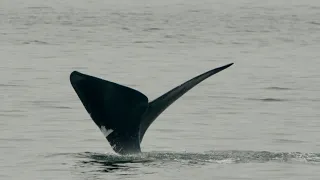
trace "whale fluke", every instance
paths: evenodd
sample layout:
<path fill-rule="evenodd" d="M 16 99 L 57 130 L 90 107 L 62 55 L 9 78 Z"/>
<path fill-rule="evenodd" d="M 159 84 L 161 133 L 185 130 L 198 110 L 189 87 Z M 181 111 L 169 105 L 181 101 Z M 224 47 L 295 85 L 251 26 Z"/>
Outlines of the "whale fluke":
<path fill-rule="evenodd" d="M 74 70 L 70 75 L 70 80 L 71 84 L 82 103 L 94 122 L 99 128 L 112 147 L 115 152 L 119 154 L 127 154 L 140 153 L 141 151 L 140 145 L 145 133 L 154 120 L 167 108 L 180 97 L 202 81 L 215 74 L 231 66 L 233 62 L 224 66 L 213 69 L 195 77 L 169 91 L 161 96 L 150 102 L 149 101 L 146 95 L 134 89 L 109 81 L 96 77 L 84 74 Z"/>

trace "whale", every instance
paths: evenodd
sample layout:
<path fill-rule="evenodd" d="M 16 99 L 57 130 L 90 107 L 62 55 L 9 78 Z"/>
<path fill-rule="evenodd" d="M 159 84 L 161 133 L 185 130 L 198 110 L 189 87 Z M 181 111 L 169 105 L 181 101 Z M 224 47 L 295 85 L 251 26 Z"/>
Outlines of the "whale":
<path fill-rule="evenodd" d="M 233 63 L 229 63 L 229 64 L 209 70 L 179 85 L 158 97 L 150 101 L 147 96 L 140 91 L 124 85 L 97 77 L 82 73 L 78 71 L 72 71 L 70 74 L 70 83 L 85 109 L 93 121 L 100 130 L 112 148 L 115 153 L 122 155 L 142 153 L 140 145 L 147 130 L 159 115 L 173 103 L 191 89 L 204 80 L 213 75 L 233 65 Z"/>

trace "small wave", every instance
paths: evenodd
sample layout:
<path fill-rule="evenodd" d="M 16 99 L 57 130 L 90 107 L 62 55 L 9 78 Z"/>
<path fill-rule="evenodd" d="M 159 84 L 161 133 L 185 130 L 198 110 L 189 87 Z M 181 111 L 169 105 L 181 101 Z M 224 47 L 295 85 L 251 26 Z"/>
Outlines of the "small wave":
<path fill-rule="evenodd" d="M 276 102 L 289 101 L 288 99 L 273 98 L 249 98 L 248 100 L 262 101 L 265 102 Z"/>
<path fill-rule="evenodd" d="M 239 45 L 244 45 L 248 43 L 242 42 L 237 42 L 233 41 L 232 44 Z"/>
<path fill-rule="evenodd" d="M 72 109 L 72 108 L 67 106 L 63 106 L 59 105 L 61 103 L 57 101 L 53 101 L 39 100 L 33 100 L 35 101 L 30 101 L 28 102 L 35 106 L 37 106 L 43 108 L 61 109 Z"/>
<path fill-rule="evenodd" d="M 24 117 L 27 115 L 19 114 L 10 114 L 4 113 L 0 113 L 0 117 Z"/>
<path fill-rule="evenodd" d="M 197 9 L 195 10 L 188 10 L 188 12 L 195 13 L 201 12 L 202 11 Z"/>
<path fill-rule="evenodd" d="M 48 45 L 49 43 L 44 41 L 34 40 L 30 41 L 26 41 L 21 44 L 35 44 Z"/>
<path fill-rule="evenodd" d="M 293 90 L 291 88 L 279 87 L 268 87 L 264 89 L 275 90 Z"/>
<path fill-rule="evenodd" d="M 44 6 L 36 6 L 32 7 L 28 7 L 28 9 L 54 9 L 52 7 Z"/>
<path fill-rule="evenodd" d="M 19 110 L 11 109 L 13 110 L 1 110 L 0 113 L 0 117 L 24 117 L 26 116 L 23 112 L 25 111 Z"/>
<path fill-rule="evenodd" d="M 21 85 L 15 84 L 0 84 L 0 87 L 19 87 Z"/>
<path fill-rule="evenodd" d="M 304 143 L 305 141 L 296 140 L 284 139 L 275 139 L 274 141 L 281 143 Z"/>
<path fill-rule="evenodd" d="M 320 22 L 317 22 L 313 21 L 308 23 L 311 23 L 309 24 L 320 25 Z"/>
<path fill-rule="evenodd" d="M 143 44 L 156 43 L 162 43 L 162 41 L 143 41 L 137 40 L 139 41 L 133 41 L 134 44 Z"/>
<path fill-rule="evenodd" d="M 318 6 L 314 6 L 310 7 L 310 9 L 320 9 L 320 7 Z"/>
<path fill-rule="evenodd" d="M 128 30 L 129 32 L 130 28 L 126 27 L 123 27 L 120 29 L 124 30 Z"/>
<path fill-rule="evenodd" d="M 0 138 L 0 141 L 7 142 L 30 142 L 35 140 L 28 138 L 27 138 Z"/>
<path fill-rule="evenodd" d="M 142 31 L 147 31 L 147 32 L 151 31 L 155 31 L 162 30 L 161 28 L 157 28 L 153 27 L 155 28 L 147 28 Z"/>
<path fill-rule="evenodd" d="M 46 106 L 50 108 L 61 109 L 73 109 L 71 107 L 63 106 Z"/>
<path fill-rule="evenodd" d="M 140 41 L 134 41 L 133 43 L 137 44 L 146 43 L 150 43 L 148 41 L 144 41 L 138 40 Z"/>
<path fill-rule="evenodd" d="M 289 101 L 286 99 L 272 98 L 263 98 L 265 99 L 260 99 L 261 101 L 270 102 L 284 101 Z"/>

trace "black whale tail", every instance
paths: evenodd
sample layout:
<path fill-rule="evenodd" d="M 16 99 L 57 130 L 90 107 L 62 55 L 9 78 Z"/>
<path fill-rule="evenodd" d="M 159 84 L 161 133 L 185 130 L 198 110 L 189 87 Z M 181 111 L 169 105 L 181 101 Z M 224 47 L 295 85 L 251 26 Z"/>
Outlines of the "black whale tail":
<path fill-rule="evenodd" d="M 150 102 L 144 94 L 136 90 L 119 84 L 91 76 L 74 71 L 70 74 L 70 80 L 71 84 L 85 108 L 90 115 L 92 119 L 99 128 L 112 147 L 115 152 L 121 154 L 129 154 L 141 152 L 140 144 L 147 129 L 160 114 L 175 101 L 199 83 L 211 76 L 231 66 L 233 63 L 211 70 L 193 78 L 177 87 L 164 94 L 158 98 Z"/>

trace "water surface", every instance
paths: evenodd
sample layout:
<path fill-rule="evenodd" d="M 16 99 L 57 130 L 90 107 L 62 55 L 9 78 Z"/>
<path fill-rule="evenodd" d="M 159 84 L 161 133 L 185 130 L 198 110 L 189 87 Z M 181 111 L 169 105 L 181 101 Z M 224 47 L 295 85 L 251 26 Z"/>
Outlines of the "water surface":
<path fill-rule="evenodd" d="M 297 1 L 274 0 L 266 1 L 243 0 L 237 1 L 208 0 L 194 1 L 189 0 L 159 1 L 59 1 L 55 2 L 43 1 L 2 0 L 0 4 L 0 94 L 1 98 L 0 113 L 0 179 L 200 179 L 298 179 L 319 179 L 320 133 L 319 111 L 320 107 L 320 73 L 320 2 L 315 0 Z M 204 81 L 173 104 L 151 125 L 142 143 L 143 154 L 134 156 L 119 156 L 113 153 L 108 143 L 94 124 L 80 102 L 69 82 L 69 74 L 74 70 L 93 75 L 140 90 L 152 100 L 181 83 L 203 72 L 232 62 L 236 63 L 226 70 Z"/>

